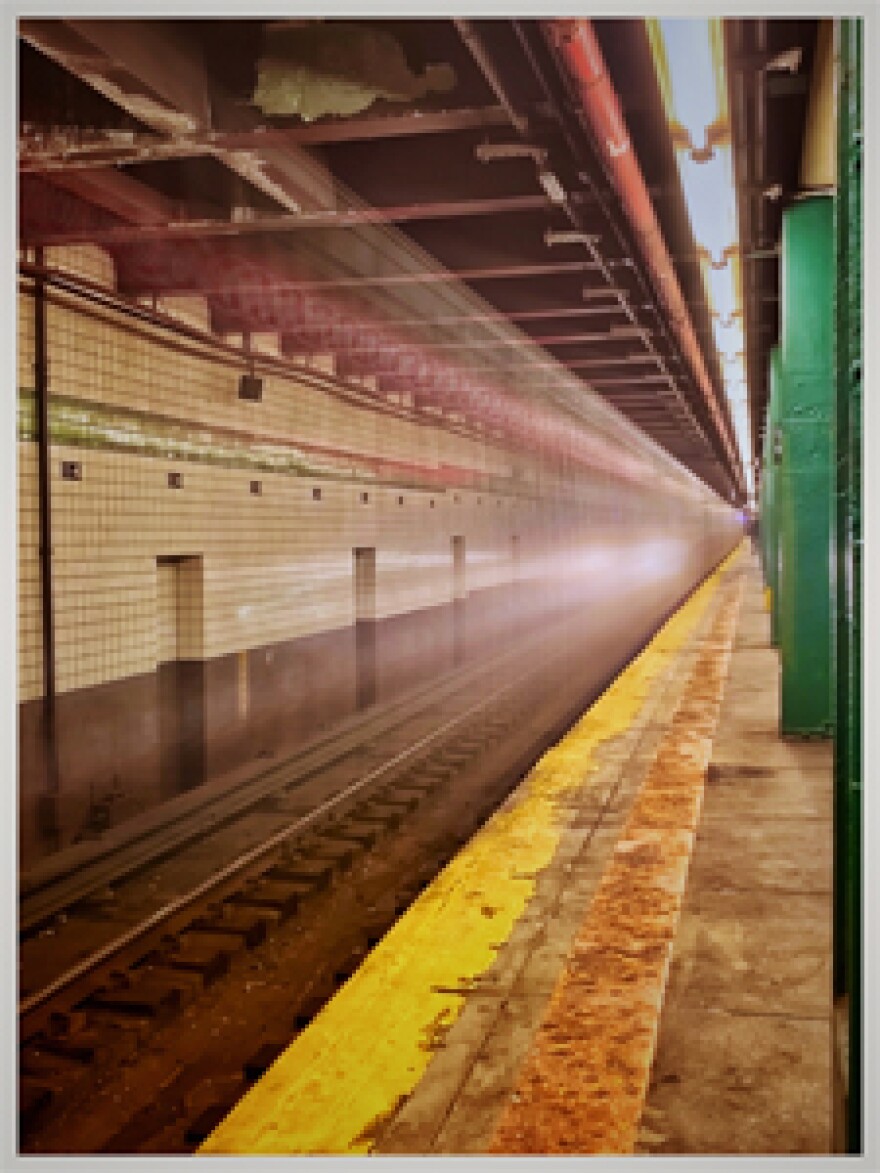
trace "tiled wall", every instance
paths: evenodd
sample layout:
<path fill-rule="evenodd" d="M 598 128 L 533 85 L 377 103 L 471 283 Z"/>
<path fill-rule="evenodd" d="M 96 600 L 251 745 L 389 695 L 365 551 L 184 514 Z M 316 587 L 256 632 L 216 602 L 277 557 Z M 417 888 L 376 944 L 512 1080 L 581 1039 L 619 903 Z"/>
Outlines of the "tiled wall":
<path fill-rule="evenodd" d="M 88 314 L 69 296 L 49 305 L 47 329 L 51 348 L 51 389 L 54 394 L 98 404 L 113 404 L 199 425 L 223 427 L 269 440 L 295 441 L 403 461 L 459 464 L 508 476 L 510 460 L 502 453 L 445 431 L 368 410 L 357 410 L 314 386 L 271 375 L 264 378 L 262 403 L 239 400 L 237 389 L 243 363 L 231 364 L 193 352 L 193 346 L 171 351 L 169 335 L 154 327 L 140 326 L 135 330 L 108 311 L 90 310 Z M 19 318 L 32 317 L 25 294 Z M 27 342 L 23 340 L 21 362 L 27 367 Z"/>
<path fill-rule="evenodd" d="M 465 589 L 471 592 L 503 584 L 514 577 L 513 537 L 519 537 L 521 577 L 540 574 L 539 555 L 558 548 L 578 548 L 616 533 L 624 496 L 603 476 L 562 485 L 550 470 L 517 456 L 518 479 L 512 479 L 513 458 L 501 448 L 442 429 L 347 404 L 320 387 L 273 374 L 265 378 L 262 403 L 237 398 L 241 369 L 157 326 L 138 324 L 53 291 L 47 323 L 52 417 L 51 475 L 57 688 L 65 692 L 154 671 L 165 654 L 163 591 L 176 573 L 189 593 L 185 656 L 208 659 L 344 627 L 353 619 L 353 548 L 376 547 L 376 616 L 380 618 L 447 603 L 454 596 L 452 536 L 465 538 Z M 19 691 L 22 702 L 41 695 L 41 659 L 36 456 L 33 415 L 33 301 L 26 288 L 19 295 Z M 50 259 L 109 284 L 113 266 L 100 250 L 76 249 Z M 164 309 L 199 326 L 207 322 L 204 301 L 166 298 Z M 442 465 L 459 469 L 459 483 L 438 487 Z M 81 480 L 62 480 L 63 461 L 80 462 Z M 253 347 L 272 354 L 278 340 L 260 335 Z M 156 561 L 173 557 L 191 559 L 173 570 Z M 364 457 L 405 463 L 383 469 Z M 640 506 L 646 515 L 659 507 L 649 500 Z M 169 487 L 171 473 L 180 474 L 180 487 Z M 680 526 L 694 524 L 682 510 Z"/>
<path fill-rule="evenodd" d="M 115 287 L 115 267 L 112 259 L 108 252 L 99 246 L 85 244 L 74 246 L 54 246 L 45 248 L 43 261 L 46 267 L 61 270 L 84 278 L 96 284 L 111 288 Z"/>
<path fill-rule="evenodd" d="M 40 566 L 39 555 L 38 464 L 36 444 L 18 444 L 18 539 L 17 584 L 18 614 L 17 618 L 18 650 L 17 672 L 19 696 L 22 700 L 42 695 L 43 654 L 42 635 Z"/>
<path fill-rule="evenodd" d="M 130 320 L 49 286 L 48 319 L 56 686 L 57 828 L 48 835 L 41 803 L 50 775 L 43 706 L 33 306 L 26 282 L 19 297 L 18 412 L 18 602 L 20 861 L 27 863 L 89 834 L 109 802 L 114 825 L 187 788 L 286 752 L 355 711 L 361 700 L 364 664 L 354 627 L 354 549 L 375 549 L 375 697 L 387 701 L 467 660 L 481 659 L 566 606 L 584 606 L 571 585 L 606 596 L 609 582 L 625 590 L 656 575 L 660 613 L 730 546 L 731 531 L 706 520 L 705 499 L 659 469 L 647 492 L 598 472 L 564 479 L 550 464 L 447 429 L 344 402 L 314 378 L 265 373 L 262 403 L 238 399 L 238 380 L 248 364 L 179 330 Z M 46 262 L 112 288 L 114 267 L 100 249 L 52 250 Z M 157 308 L 178 321 L 204 330 L 209 315 L 199 298 L 164 298 Z M 278 355 L 278 337 L 258 334 L 249 343 L 259 355 Z M 464 582 L 454 575 L 453 537 L 464 543 Z M 332 371 L 332 357 L 316 356 L 309 372 Z M 76 462 L 78 479 L 61 475 L 64 462 Z"/>

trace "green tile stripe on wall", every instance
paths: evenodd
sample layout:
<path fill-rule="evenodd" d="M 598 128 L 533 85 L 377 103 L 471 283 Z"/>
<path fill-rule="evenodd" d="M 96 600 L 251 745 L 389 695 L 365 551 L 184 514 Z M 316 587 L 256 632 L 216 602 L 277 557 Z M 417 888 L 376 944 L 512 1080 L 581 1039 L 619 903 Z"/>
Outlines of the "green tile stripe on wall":
<path fill-rule="evenodd" d="M 399 487 L 440 489 L 434 477 L 427 475 L 422 479 L 404 475 L 383 476 L 367 462 L 359 461 L 356 454 L 338 456 L 306 451 L 290 443 L 272 443 L 228 430 L 191 425 L 183 421 L 125 408 L 108 406 L 56 395 L 50 400 L 49 419 L 51 441 L 56 444 L 129 453 L 150 457 L 183 460 L 225 467 L 301 476 L 388 483 Z M 35 391 L 31 388 L 19 388 L 17 416 L 18 438 L 23 441 L 36 441 Z M 495 476 L 478 475 L 479 488 L 523 495 L 523 487 Z"/>
<path fill-rule="evenodd" d="M 19 441 L 36 441 L 37 437 L 36 398 L 34 388 L 20 388 L 17 401 L 17 433 Z"/>

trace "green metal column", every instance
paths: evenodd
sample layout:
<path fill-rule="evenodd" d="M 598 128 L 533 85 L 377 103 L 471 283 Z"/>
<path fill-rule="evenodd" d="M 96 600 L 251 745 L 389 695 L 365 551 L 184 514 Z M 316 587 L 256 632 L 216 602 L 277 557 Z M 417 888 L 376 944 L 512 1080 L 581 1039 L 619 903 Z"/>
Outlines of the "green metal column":
<path fill-rule="evenodd" d="M 771 517 L 770 513 L 772 468 L 771 467 L 770 428 L 770 407 L 768 402 L 764 434 L 762 443 L 760 477 L 760 485 L 758 501 L 760 525 L 761 554 L 763 575 L 768 594 L 772 597 L 770 582 L 770 533 Z"/>
<path fill-rule="evenodd" d="M 862 776 L 861 669 L 862 597 L 861 545 L 862 380 L 862 22 L 842 19 L 839 28 L 838 145 L 838 196 L 836 204 L 837 285 L 836 296 L 837 469 L 836 492 L 837 606 L 837 721 L 835 741 L 835 918 L 834 993 L 848 999 L 849 1084 L 846 1127 L 848 1152 L 857 1153 L 863 1150 L 862 1032 Z"/>
<path fill-rule="evenodd" d="M 832 732 L 834 711 L 832 603 L 834 582 L 832 569 L 834 379 L 833 337 L 834 241 L 832 196 L 810 195 L 786 209 L 783 216 L 782 263 L 781 373 L 778 420 L 783 448 L 777 485 L 782 571 L 779 586 L 779 640 L 782 664 L 781 726 L 783 734 L 826 736 Z"/>
<path fill-rule="evenodd" d="M 767 486 L 767 516 L 766 527 L 767 535 L 765 576 L 770 595 L 771 644 L 778 647 L 779 636 L 780 545 L 779 540 L 779 496 L 778 492 L 781 451 L 781 435 L 779 429 L 779 413 L 781 390 L 781 373 L 779 347 L 771 349 L 769 372 L 769 396 L 767 426 L 765 430 Z"/>

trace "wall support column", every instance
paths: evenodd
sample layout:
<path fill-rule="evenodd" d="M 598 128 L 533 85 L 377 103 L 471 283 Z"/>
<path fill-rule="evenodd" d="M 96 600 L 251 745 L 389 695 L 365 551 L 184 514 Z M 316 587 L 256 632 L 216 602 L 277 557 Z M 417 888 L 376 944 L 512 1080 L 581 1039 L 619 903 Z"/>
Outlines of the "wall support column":
<path fill-rule="evenodd" d="M 834 411 L 833 322 L 834 256 L 833 201 L 831 194 L 809 195 L 787 208 L 783 216 L 781 373 L 779 412 L 782 450 L 778 490 L 782 580 L 779 584 L 779 637 L 782 665 L 781 733 L 805 736 L 830 736 L 833 727 L 834 705 L 832 604 L 834 583 L 832 528 L 833 511 Z"/>

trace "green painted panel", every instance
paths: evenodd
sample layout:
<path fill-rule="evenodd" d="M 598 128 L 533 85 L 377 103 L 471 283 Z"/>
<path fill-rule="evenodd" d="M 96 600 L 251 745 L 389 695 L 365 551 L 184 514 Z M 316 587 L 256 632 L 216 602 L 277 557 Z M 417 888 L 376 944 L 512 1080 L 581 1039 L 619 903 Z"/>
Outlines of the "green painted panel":
<path fill-rule="evenodd" d="M 807 197 L 787 208 L 783 214 L 781 343 L 778 423 L 783 443 L 777 488 L 782 575 L 778 586 L 778 631 L 782 665 L 781 725 L 784 734 L 824 736 L 831 734 L 834 719 L 833 636 L 834 559 L 832 538 L 834 445 L 833 428 L 834 406 L 833 327 L 834 250 L 833 201 L 828 195 Z"/>

